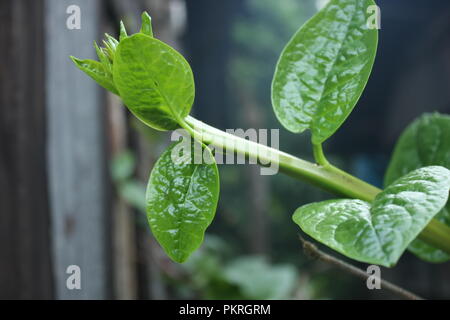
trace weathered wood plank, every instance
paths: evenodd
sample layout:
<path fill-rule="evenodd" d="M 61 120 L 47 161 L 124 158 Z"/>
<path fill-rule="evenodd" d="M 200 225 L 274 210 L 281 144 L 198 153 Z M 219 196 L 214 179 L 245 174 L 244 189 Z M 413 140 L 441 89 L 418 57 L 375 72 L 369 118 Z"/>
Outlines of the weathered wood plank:
<path fill-rule="evenodd" d="M 46 0 L 46 31 L 47 43 L 46 68 L 48 140 L 48 163 L 53 243 L 53 263 L 56 282 L 56 298 L 69 299 L 100 299 L 107 298 L 107 291 L 109 286 L 107 245 L 108 241 L 105 182 L 106 162 L 104 158 L 103 114 L 99 87 L 83 73 L 75 68 L 70 60 L 69 55 L 85 58 L 93 58 L 95 54 L 92 46 L 93 40 L 98 38 L 99 24 L 99 0 Z M 78 265 L 81 269 L 81 290 L 68 290 L 66 283 L 68 276 L 65 271 L 69 265 Z M 66 26 L 66 21 L 69 16 L 66 12 L 69 5 L 77 5 L 81 10 L 81 29 L 69 30 Z"/>
<path fill-rule="evenodd" d="M 48 299 L 53 297 L 50 252 L 49 223 L 45 153 L 44 51 L 43 32 L 43 1 L 11 0 L 2 0 L 0 7 L 0 123 L 0 299 Z"/>
<path fill-rule="evenodd" d="M 114 298 L 121 300 L 127 300 L 136 299 L 138 294 L 137 285 L 136 240 L 134 215 L 131 209 L 118 194 L 112 201 L 113 204 L 111 209 L 112 221 L 112 239 L 113 245 L 112 256 L 113 268 Z M 108 137 L 110 149 L 112 156 L 116 156 L 127 149 L 127 123 L 126 114 L 127 110 L 123 107 L 119 98 L 112 94 L 108 94 L 107 104 L 108 124 L 110 134 Z"/>

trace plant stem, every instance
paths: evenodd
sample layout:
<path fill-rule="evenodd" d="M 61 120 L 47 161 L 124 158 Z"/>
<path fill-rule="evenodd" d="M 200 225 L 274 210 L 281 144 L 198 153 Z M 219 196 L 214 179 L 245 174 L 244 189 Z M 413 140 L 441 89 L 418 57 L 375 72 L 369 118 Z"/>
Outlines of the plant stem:
<path fill-rule="evenodd" d="M 327 166 L 330 165 L 323 152 L 322 145 L 323 144 L 313 144 L 313 149 L 314 157 L 317 163 L 323 166 Z"/>
<path fill-rule="evenodd" d="M 238 153 L 256 159 L 264 163 L 273 163 L 278 164 L 280 171 L 298 179 L 306 181 L 330 192 L 342 196 L 360 199 L 367 201 L 372 201 L 381 190 L 331 165 L 323 166 L 303 160 L 281 151 L 255 142 L 244 139 L 217 129 L 206 124 L 191 117 L 187 117 L 185 120 L 197 133 L 197 137 L 200 137 L 204 143 L 210 144 L 224 151 L 229 151 Z"/>
<path fill-rule="evenodd" d="M 422 231 L 419 235 L 419 238 L 425 242 L 450 254 L 450 228 L 446 225 L 435 219 L 432 219 L 426 227 Z"/>
<path fill-rule="evenodd" d="M 269 163 L 278 165 L 280 171 L 293 177 L 310 183 L 339 196 L 367 201 L 371 202 L 382 190 L 359 179 L 328 163 L 323 155 L 322 146 L 314 146 L 315 157 L 319 159 L 325 165 L 311 163 L 281 151 L 252 141 L 247 140 L 225 132 L 208 125 L 190 116 L 185 118 L 185 122 L 194 130 L 196 139 L 201 139 L 203 143 L 209 144 L 220 150 L 234 152 L 255 159 L 265 164 Z M 434 219 L 426 227 L 419 236 L 420 239 L 450 254 L 450 227 Z"/>
<path fill-rule="evenodd" d="M 329 264 L 348 273 L 365 280 L 369 278 L 370 274 L 350 264 L 330 255 L 319 250 L 316 245 L 304 239 L 300 236 L 300 240 L 302 243 L 304 251 L 310 258 L 316 259 Z M 412 300 L 424 300 L 421 297 L 384 279 L 380 279 L 381 288 L 388 290 L 396 295 L 405 299 Z"/>

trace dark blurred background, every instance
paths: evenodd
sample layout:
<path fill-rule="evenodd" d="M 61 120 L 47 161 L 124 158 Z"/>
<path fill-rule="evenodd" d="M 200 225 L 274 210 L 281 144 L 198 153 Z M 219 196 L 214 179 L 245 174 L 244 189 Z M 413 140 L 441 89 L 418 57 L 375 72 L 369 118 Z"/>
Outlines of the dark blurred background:
<path fill-rule="evenodd" d="M 146 9 L 152 17 L 154 34 L 183 53 L 193 68 L 196 84 L 195 117 L 220 128 L 280 128 L 280 146 L 283 150 L 311 160 L 309 134 L 293 135 L 279 127 L 270 105 L 270 84 L 276 62 L 283 47 L 295 31 L 327 1 L 316 0 L 0 0 L 0 299 L 172 299 L 187 298 L 210 299 L 364 299 L 397 298 L 383 290 L 367 290 L 365 282 L 306 257 L 298 240 L 299 229 L 291 221 L 292 212 L 302 204 L 329 198 L 328 194 L 285 176 L 260 176 L 257 166 L 221 166 L 221 197 L 215 220 L 208 230 L 204 245 L 185 265 L 177 265 L 168 259 L 150 233 L 143 208 L 146 181 L 153 164 L 169 141 L 169 135 L 150 130 L 130 116 L 117 97 L 107 93 L 73 66 L 68 57 L 93 58 L 95 54 L 92 44 L 106 32 L 117 36 L 119 19 L 123 19 L 130 32 L 136 32 L 140 24 L 139 14 Z M 424 112 L 437 111 L 450 114 L 450 2 L 446 0 L 378 0 L 382 15 L 379 51 L 372 76 L 360 101 L 348 120 L 324 148 L 335 164 L 380 187 L 393 146 L 405 126 Z M 430 265 L 406 252 L 395 269 L 382 268 L 381 276 L 427 298 L 450 298 L 450 264 Z M 66 285 L 70 265 L 80 266 L 82 290 L 69 290 Z M 81 11 L 81 29 L 68 29 L 66 25 L 69 5 L 78 5 Z M 351 262 L 364 269 L 367 265 Z"/>

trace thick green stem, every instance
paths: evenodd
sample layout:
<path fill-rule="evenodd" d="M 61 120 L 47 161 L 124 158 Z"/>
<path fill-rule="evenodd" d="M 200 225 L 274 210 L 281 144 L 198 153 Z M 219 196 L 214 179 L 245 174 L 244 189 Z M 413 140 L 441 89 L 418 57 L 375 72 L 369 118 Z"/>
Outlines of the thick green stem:
<path fill-rule="evenodd" d="M 323 154 L 321 145 L 314 146 L 314 153 L 316 160 L 322 164 L 315 164 L 298 158 L 286 153 L 270 147 L 247 140 L 225 132 L 210 126 L 192 117 L 188 116 L 185 121 L 195 132 L 196 139 L 201 139 L 203 143 L 209 144 L 223 151 L 230 151 L 256 159 L 264 164 L 271 163 L 279 166 L 280 171 L 293 177 L 310 183 L 339 196 L 363 200 L 369 202 L 373 201 L 375 197 L 381 190 L 329 164 Z M 419 236 L 420 239 L 450 254 L 450 228 L 434 218 Z"/>
<path fill-rule="evenodd" d="M 268 163 L 277 164 L 282 172 L 287 174 L 295 178 L 306 181 L 320 187 L 337 195 L 371 201 L 381 190 L 331 165 L 324 166 L 312 163 L 298 158 L 276 149 L 247 140 L 225 132 L 205 124 L 189 116 L 186 121 L 197 133 L 204 143 L 210 144 L 223 151 L 227 150 L 253 158 L 257 159 L 262 163 Z"/>
<path fill-rule="evenodd" d="M 428 225 L 422 231 L 419 235 L 419 238 L 427 243 L 448 253 L 450 253 L 450 228 L 446 225 L 435 219 L 432 219 Z"/>

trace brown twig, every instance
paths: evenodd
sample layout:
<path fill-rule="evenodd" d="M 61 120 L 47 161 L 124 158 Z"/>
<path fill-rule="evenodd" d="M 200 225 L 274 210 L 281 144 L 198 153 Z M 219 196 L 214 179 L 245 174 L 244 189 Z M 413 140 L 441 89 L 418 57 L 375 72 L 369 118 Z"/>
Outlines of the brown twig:
<path fill-rule="evenodd" d="M 305 254 L 314 259 L 320 260 L 337 268 L 362 279 L 367 280 L 370 275 L 364 271 L 352 265 L 319 250 L 317 246 L 310 242 L 306 240 L 301 236 L 299 236 L 301 243 L 302 243 Z M 381 285 L 382 288 L 387 290 L 402 298 L 410 300 L 424 300 L 421 297 L 386 280 L 380 279 Z"/>

